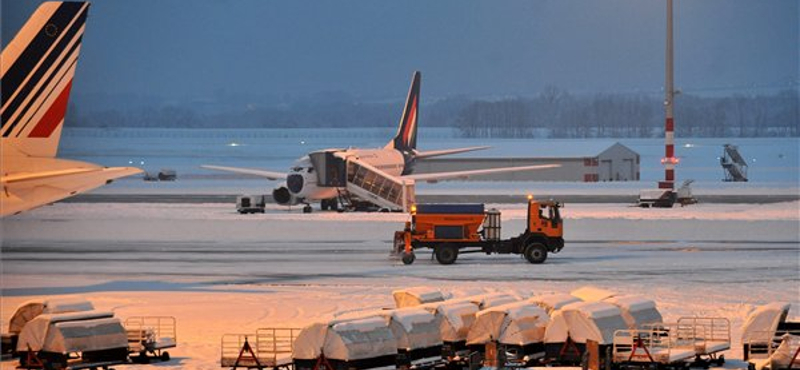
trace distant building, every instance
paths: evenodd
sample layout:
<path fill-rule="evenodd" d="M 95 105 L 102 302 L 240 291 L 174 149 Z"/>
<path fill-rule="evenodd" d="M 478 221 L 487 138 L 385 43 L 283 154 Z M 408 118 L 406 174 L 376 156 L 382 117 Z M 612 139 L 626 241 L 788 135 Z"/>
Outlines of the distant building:
<path fill-rule="evenodd" d="M 414 168 L 414 173 L 423 173 L 457 171 L 514 166 L 523 166 L 547 164 L 560 164 L 560 168 L 492 174 L 472 177 L 467 181 L 545 181 L 578 182 L 633 181 L 640 181 L 640 157 L 638 153 L 619 143 L 615 143 L 598 154 L 590 154 L 581 156 L 549 157 L 471 157 L 437 158 L 426 159 L 418 161 Z"/>

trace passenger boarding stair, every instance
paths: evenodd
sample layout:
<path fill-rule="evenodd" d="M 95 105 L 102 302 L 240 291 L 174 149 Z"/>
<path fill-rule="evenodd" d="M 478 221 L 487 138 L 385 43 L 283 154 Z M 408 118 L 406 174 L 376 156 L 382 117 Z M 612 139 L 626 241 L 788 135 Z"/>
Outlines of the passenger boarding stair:
<path fill-rule="evenodd" d="M 349 158 L 347 161 L 347 179 L 346 188 L 348 192 L 363 200 L 374 204 L 382 208 L 393 210 L 400 210 L 407 211 L 415 201 L 414 180 L 404 180 L 391 176 L 380 170 L 364 162 Z"/>
<path fill-rule="evenodd" d="M 724 144 L 723 156 L 720 160 L 721 165 L 725 171 L 725 176 L 724 181 L 741 182 L 748 182 L 747 174 L 748 164 L 738 151 L 738 147 L 730 144 Z"/>

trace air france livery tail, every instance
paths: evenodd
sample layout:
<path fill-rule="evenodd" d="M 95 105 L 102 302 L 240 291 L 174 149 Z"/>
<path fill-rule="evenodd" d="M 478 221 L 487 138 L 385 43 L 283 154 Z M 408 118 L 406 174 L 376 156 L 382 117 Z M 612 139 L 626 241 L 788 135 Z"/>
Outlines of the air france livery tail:
<path fill-rule="evenodd" d="M 2 92 L 2 128 L 0 132 L 4 145 L 11 145 L 26 155 L 38 157 L 55 157 L 67 107 L 85 25 L 89 4 L 84 2 L 46 2 L 39 7 L 16 36 L 3 51 L 0 61 Z"/>
<path fill-rule="evenodd" d="M 396 149 L 402 152 L 410 153 L 416 150 L 417 134 L 417 127 L 419 106 L 421 75 L 420 71 L 414 71 L 412 82 L 406 101 L 398 132 L 391 142 L 385 147 Z"/>
<path fill-rule="evenodd" d="M 108 168 L 88 163 L 55 158 L 64 122 L 89 6 L 88 2 L 46 2 L 39 7 L 0 55 L 0 161 L 2 165 L 0 203 L 0 216 L 17 213 L 104 185 L 114 179 L 141 172 L 139 169 L 123 167 Z"/>

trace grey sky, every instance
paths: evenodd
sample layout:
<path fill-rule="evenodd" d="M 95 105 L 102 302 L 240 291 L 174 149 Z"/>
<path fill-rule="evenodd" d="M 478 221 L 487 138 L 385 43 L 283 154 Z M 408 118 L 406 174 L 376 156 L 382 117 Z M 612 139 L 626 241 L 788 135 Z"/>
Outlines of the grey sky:
<path fill-rule="evenodd" d="M 311 94 L 322 91 L 342 91 L 366 99 L 404 97 L 412 70 L 422 70 L 424 98 L 461 94 L 477 96 L 534 95 L 549 83 L 574 92 L 659 92 L 664 81 L 664 0 L 655 0 L 407 1 L 378 1 L 144 0 L 132 1 L 96 0 L 91 9 L 74 91 L 80 94 L 95 93 L 153 95 L 171 99 L 207 97 L 219 91 L 250 94 Z M 749 92 L 745 87 L 797 88 L 800 65 L 800 0 L 676 0 L 676 86 L 692 92 L 726 93 Z M 2 38 L 5 45 L 39 3 L 37 1 L 2 1 Z"/>

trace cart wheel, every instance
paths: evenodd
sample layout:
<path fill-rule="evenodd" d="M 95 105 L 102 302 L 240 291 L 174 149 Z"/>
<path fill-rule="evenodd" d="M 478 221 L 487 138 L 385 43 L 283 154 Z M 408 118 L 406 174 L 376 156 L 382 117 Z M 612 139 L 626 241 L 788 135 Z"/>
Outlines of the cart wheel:
<path fill-rule="evenodd" d="M 413 263 L 415 259 L 415 254 L 412 252 L 408 253 L 403 253 L 402 257 L 402 261 L 405 265 L 409 265 Z"/>
<path fill-rule="evenodd" d="M 539 243 L 531 243 L 525 248 L 524 253 L 525 258 L 532 264 L 540 264 L 544 262 L 547 258 L 547 249 L 543 244 Z"/>
<path fill-rule="evenodd" d="M 454 245 L 446 244 L 436 246 L 435 251 L 435 256 L 437 260 L 440 264 L 445 265 L 453 264 L 456 260 L 458 256 L 458 248 Z"/>
<path fill-rule="evenodd" d="M 142 351 L 143 352 L 140 352 L 138 358 L 137 356 L 136 362 L 142 364 L 148 364 L 150 363 L 150 359 L 147 355 L 146 351 Z"/>
<path fill-rule="evenodd" d="M 718 366 L 722 366 L 725 362 L 725 359 L 724 355 L 720 355 L 717 360 L 717 364 Z"/>
<path fill-rule="evenodd" d="M 163 351 L 160 356 L 160 360 L 165 362 L 170 360 L 170 357 L 169 352 L 165 351 Z"/>

